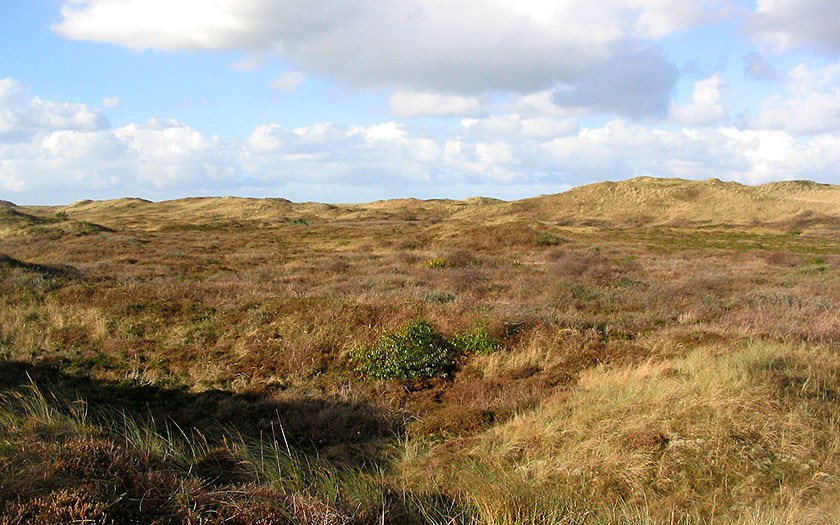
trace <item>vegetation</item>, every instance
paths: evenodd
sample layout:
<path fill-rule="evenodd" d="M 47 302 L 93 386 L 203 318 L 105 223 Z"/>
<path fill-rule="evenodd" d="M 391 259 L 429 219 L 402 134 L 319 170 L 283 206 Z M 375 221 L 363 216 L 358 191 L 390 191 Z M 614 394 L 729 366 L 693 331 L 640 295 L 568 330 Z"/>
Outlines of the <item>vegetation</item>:
<path fill-rule="evenodd" d="M 400 331 L 385 333 L 374 346 L 360 348 L 355 351 L 354 360 L 358 363 L 356 370 L 366 377 L 377 379 L 415 379 L 447 376 L 454 370 L 456 347 L 439 334 L 430 323 L 417 319 Z"/>
<path fill-rule="evenodd" d="M 425 261 L 425 266 L 430 269 L 439 269 L 446 268 L 449 264 L 445 258 L 438 257 L 436 258 L 432 258 Z"/>
<path fill-rule="evenodd" d="M 840 514 L 840 188 L 801 182 L 749 188 L 732 183 L 638 179 L 517 202 L 400 200 L 359 205 L 294 204 L 280 199 L 201 198 L 157 203 L 134 199 L 45 207 L 0 206 L 0 523 L 350 523 L 575 524 L 837 523 Z"/>

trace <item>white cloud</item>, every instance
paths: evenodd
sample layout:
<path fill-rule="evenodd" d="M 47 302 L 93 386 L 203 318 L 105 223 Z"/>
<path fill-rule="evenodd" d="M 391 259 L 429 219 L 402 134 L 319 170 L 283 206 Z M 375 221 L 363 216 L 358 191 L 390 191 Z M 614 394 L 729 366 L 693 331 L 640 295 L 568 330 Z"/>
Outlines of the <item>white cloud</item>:
<path fill-rule="evenodd" d="M 441 116 L 446 115 L 466 115 L 479 113 L 481 109 L 481 103 L 477 98 L 428 92 L 398 91 L 389 98 L 389 107 L 394 114 L 405 117 L 431 115 Z"/>
<path fill-rule="evenodd" d="M 462 119 L 461 124 L 469 132 L 470 136 L 491 138 L 502 136 L 519 136 L 525 139 L 551 138 L 560 135 L 567 135 L 577 131 L 578 121 L 576 117 L 563 115 L 551 116 L 537 116 L 529 118 L 516 113 L 508 114 L 492 115 L 488 117 L 478 119 L 474 118 Z"/>
<path fill-rule="evenodd" d="M 679 123 L 689 126 L 699 126 L 717 123 L 726 118 L 727 114 L 721 101 L 722 89 L 726 85 L 720 74 L 715 74 L 708 78 L 695 82 L 692 103 L 684 106 L 672 105 L 671 114 Z"/>
<path fill-rule="evenodd" d="M 304 73 L 297 71 L 289 71 L 280 77 L 274 80 L 271 84 L 272 88 L 285 93 L 293 92 L 306 80 L 306 76 Z"/>
<path fill-rule="evenodd" d="M 758 0 L 756 13 L 752 22 L 753 28 L 762 39 L 777 50 L 785 50 L 798 46 L 811 46 L 835 53 L 840 51 L 840 4 L 835 0 Z"/>
<path fill-rule="evenodd" d="M 542 149 L 558 169 L 571 174 L 586 174 L 587 181 L 618 180 L 639 175 L 647 175 L 696 179 L 718 178 L 756 184 L 777 180 L 806 179 L 824 180 L 833 175 L 834 167 L 840 159 L 840 139 L 830 135 L 821 135 L 804 142 L 783 131 L 742 130 L 726 127 L 714 129 L 687 129 L 675 131 L 638 126 L 618 119 L 600 128 L 582 130 L 575 136 L 559 138 L 542 145 Z"/>
<path fill-rule="evenodd" d="M 0 138 L 0 189 L 12 198 L 51 199 L 55 202 L 132 195 L 167 198 L 208 193 L 241 194 L 279 194 L 306 200 L 360 201 L 367 196 L 455 196 L 451 193 L 520 197 L 554 191 L 576 184 L 642 175 L 695 178 L 715 177 L 752 183 L 791 178 L 831 179 L 840 160 L 840 138 L 822 132 L 803 138 L 786 129 L 736 129 L 728 127 L 688 126 L 679 130 L 617 118 L 602 125 L 579 128 L 576 113 L 554 105 L 551 93 L 530 94 L 508 103 L 504 113 L 465 119 L 451 128 L 421 129 L 395 119 L 361 127 L 326 122 L 290 129 L 276 123 L 259 124 L 246 139 L 227 143 L 176 120 L 152 120 L 111 129 L 102 115 L 80 104 L 53 102 L 31 96 L 15 81 L 0 80 L 0 114 L 4 126 Z M 830 88 L 834 79 L 831 68 L 799 68 L 790 74 L 792 94 Z"/>
<path fill-rule="evenodd" d="M 720 1 L 708 3 L 667 0 L 555 0 L 406 0 L 398 3 L 381 0 L 349 0 L 338 3 L 325 0 L 291 0 L 280 3 L 269 0 L 216 0 L 66 0 L 62 8 L 62 20 L 52 28 L 67 38 L 120 44 L 135 49 L 183 50 L 188 49 L 239 50 L 256 54 L 278 52 L 301 68 L 323 72 L 352 83 L 370 86 L 395 86 L 404 92 L 394 102 L 395 112 L 449 111 L 463 114 L 475 104 L 468 100 L 425 101 L 418 94 L 444 92 L 465 95 L 502 89 L 524 93 L 564 84 L 574 92 L 563 104 L 604 108 L 632 115 L 667 112 L 667 97 L 676 80 L 676 68 L 661 54 L 651 49 L 645 39 L 662 37 L 687 26 L 701 23 L 721 12 Z"/>
<path fill-rule="evenodd" d="M 807 141 L 802 141 L 782 131 L 745 130 L 723 129 L 722 134 L 734 143 L 733 147 L 749 164 L 749 169 L 732 175 L 733 179 L 752 184 L 763 183 L 776 180 L 809 179 L 825 180 L 836 173 L 835 168 L 840 160 L 840 139 L 831 135 L 818 135 Z"/>
<path fill-rule="evenodd" d="M 5 134 L 12 134 L 11 138 L 19 138 L 28 137 L 36 133 L 56 129 L 63 129 L 83 131 L 92 131 L 109 127 L 107 119 L 99 112 L 91 109 L 83 104 L 51 102 L 38 97 L 28 98 L 27 88 L 12 78 L 0 79 L 0 138 Z"/>
<path fill-rule="evenodd" d="M 155 189 L 181 187 L 191 184 L 212 184 L 214 180 L 235 178 L 237 171 L 231 155 L 217 137 L 208 137 L 176 120 L 162 121 L 152 119 L 143 125 L 131 124 L 114 130 L 114 135 L 131 149 L 130 162 L 139 183 L 151 183 Z"/>
<path fill-rule="evenodd" d="M 503 164 L 511 164 L 516 162 L 513 152 L 510 145 L 503 141 L 499 141 L 494 143 L 479 143 L 475 145 L 476 155 L 482 164 L 493 166 Z"/>
<path fill-rule="evenodd" d="M 367 128 L 361 127 L 357 127 L 353 128 L 348 131 L 348 136 L 361 135 L 369 146 L 378 142 L 385 142 L 390 141 L 404 143 L 407 139 L 408 134 L 404 126 L 394 121 L 390 121 L 385 123 L 373 125 Z"/>
<path fill-rule="evenodd" d="M 239 153 L 242 169 L 246 174 L 267 184 L 287 184 L 303 182 L 343 184 L 348 187 L 365 186 L 399 187 L 407 181 L 427 181 L 434 177 L 441 154 L 441 148 L 433 138 L 413 135 L 401 124 L 391 121 L 364 127 L 350 127 L 327 123 L 289 130 L 277 124 L 259 125 L 244 142 Z"/>
<path fill-rule="evenodd" d="M 162 49 L 221 49 L 235 45 L 238 39 L 247 38 L 243 31 L 249 29 L 241 25 L 250 9 L 248 3 L 231 0 L 210 1 L 198 0 L 70 0 L 61 5 L 62 21 L 53 28 L 56 32 L 69 38 L 102 42 L 117 42 L 133 49 L 157 48 Z M 242 8 L 236 9 L 238 3 Z"/>
<path fill-rule="evenodd" d="M 501 28 L 545 34 L 563 27 L 559 41 L 596 45 L 611 44 L 632 32 L 648 38 L 666 36 L 682 28 L 706 22 L 725 13 L 726 2 L 719 0 L 699 4 L 670 0 L 605 0 L 598 2 L 579 0 L 561 0 L 554 2 L 535 0 L 409 0 L 397 4 L 382 1 L 349 0 L 338 5 L 324 0 L 290 0 L 280 5 L 269 0 L 217 0 L 210 2 L 203 0 L 65 0 L 62 6 L 62 20 L 52 28 L 68 38 L 116 43 L 135 49 L 153 48 L 171 50 L 196 49 L 228 49 L 266 50 L 277 46 L 329 38 L 336 32 L 364 37 L 362 30 L 379 29 L 365 36 L 375 39 L 383 34 L 393 40 L 406 31 L 425 38 L 421 45 L 427 48 L 431 43 L 429 37 L 438 34 L 436 28 L 452 35 L 457 28 L 468 37 L 478 37 L 486 43 L 489 34 Z M 522 38 L 523 34 L 507 33 Z"/>
<path fill-rule="evenodd" d="M 634 26 L 638 34 L 645 37 L 660 38 L 673 33 L 680 29 L 720 19 L 729 15 L 731 8 L 728 2 L 721 0 L 706 0 L 702 2 L 687 2 L 683 0 L 629 0 L 627 5 L 640 10 Z"/>
<path fill-rule="evenodd" d="M 104 116 L 82 104 L 49 101 L 36 97 L 28 98 L 26 88 L 12 79 L 0 80 L 0 173 L 0 188 L 10 191 L 60 195 L 74 191 L 83 193 L 110 190 L 125 192 L 138 187 L 168 188 L 191 184 L 206 184 L 221 176 L 229 177 L 233 173 L 223 145 L 214 137 L 209 138 L 176 121 L 163 122 L 152 120 L 143 125 L 132 124 L 113 130 Z"/>
<path fill-rule="evenodd" d="M 788 97 L 774 96 L 766 102 L 761 113 L 755 121 L 754 126 L 761 129 L 774 129 L 783 130 L 796 135 L 805 135 L 840 131 L 840 62 L 819 68 L 814 68 L 803 65 L 799 65 L 788 73 L 786 85 Z"/>

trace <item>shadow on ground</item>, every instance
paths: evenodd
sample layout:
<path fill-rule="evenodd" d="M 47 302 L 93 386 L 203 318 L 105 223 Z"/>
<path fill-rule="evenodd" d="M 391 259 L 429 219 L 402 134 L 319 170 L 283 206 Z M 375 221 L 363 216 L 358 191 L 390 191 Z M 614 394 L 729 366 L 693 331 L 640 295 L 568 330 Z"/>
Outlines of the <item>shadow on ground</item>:
<path fill-rule="evenodd" d="M 377 442 L 393 438 L 402 431 L 401 425 L 370 405 L 319 399 L 276 400 L 253 394 L 237 394 L 218 390 L 194 393 L 181 389 L 173 389 L 105 381 L 67 374 L 55 367 L 12 361 L 0 362 L 0 392 L 20 391 L 34 384 L 42 391 L 67 400 L 85 399 L 93 417 L 109 417 L 127 415 L 138 421 L 159 427 L 175 425 L 183 429 L 194 429 L 211 434 L 224 430 L 233 431 L 248 439 L 260 439 L 283 433 L 291 444 L 304 450 L 316 451 L 336 460 L 349 459 L 357 452 L 370 452 Z"/>

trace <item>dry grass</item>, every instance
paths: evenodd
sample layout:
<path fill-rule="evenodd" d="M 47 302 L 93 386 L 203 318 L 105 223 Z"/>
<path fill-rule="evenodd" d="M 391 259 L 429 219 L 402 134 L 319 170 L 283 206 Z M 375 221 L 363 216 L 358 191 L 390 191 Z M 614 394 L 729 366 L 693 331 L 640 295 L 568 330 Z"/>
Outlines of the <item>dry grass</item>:
<path fill-rule="evenodd" d="M 835 350 L 794 348 L 754 343 L 733 351 L 714 347 L 698 349 L 686 357 L 617 368 L 596 367 L 582 374 L 577 387 L 545 401 L 541 406 L 488 431 L 479 440 L 462 442 L 454 455 L 451 442 L 408 457 L 403 462 L 404 475 L 418 483 L 428 482 L 460 495 L 473 504 L 487 523 L 542 523 L 541 518 L 504 514 L 539 509 L 538 516 L 556 515 L 573 522 L 593 520 L 609 508 L 634 513 L 656 523 L 669 522 L 673 516 L 693 516 L 698 521 L 758 520 L 758 516 L 793 517 L 792 507 L 826 521 L 838 519 L 837 509 L 825 505 L 840 479 L 838 426 L 840 411 L 833 386 L 839 378 Z M 423 472 L 442 469 L 441 461 L 449 471 L 447 479 L 432 479 Z"/>
<path fill-rule="evenodd" d="M 0 211 L 0 387 L 13 397 L 30 375 L 44 390 L 88 404 L 67 406 L 44 393 L 37 412 L 16 401 L 4 409 L 7 436 L 0 450 L 0 468 L 14 476 L 3 487 L 6 522 L 42 519 L 98 519 L 114 510 L 114 490 L 125 490 L 126 479 L 159 479 L 167 503 L 161 513 L 177 521 L 306 522 L 378 522 L 383 512 L 392 523 L 619 523 L 795 522 L 799 514 L 828 522 L 837 517 L 837 416 L 840 267 L 836 188 L 798 182 L 752 188 L 716 182 L 635 180 L 526 201 L 400 201 L 338 206 L 252 199 L 193 199 L 155 203 L 131 199 L 48 208 L 23 208 L 4 203 Z M 417 320 L 424 320 L 449 341 L 482 329 L 487 346 L 458 351 L 450 377 L 377 382 L 358 375 L 352 353 Z M 110 458 L 108 465 L 134 465 L 131 476 L 80 472 L 47 484 L 29 464 L 51 473 L 92 454 Z M 280 481 L 264 472 L 269 448 L 301 459 L 320 456 L 320 468 Z M 116 429 L 124 413 L 138 422 L 129 444 Z M 290 447 L 269 437 L 281 421 Z M 301 484 L 308 475 L 322 480 L 307 492 Z M 92 406 L 93 420 L 69 409 Z M 187 429 L 176 437 L 165 429 Z"/>

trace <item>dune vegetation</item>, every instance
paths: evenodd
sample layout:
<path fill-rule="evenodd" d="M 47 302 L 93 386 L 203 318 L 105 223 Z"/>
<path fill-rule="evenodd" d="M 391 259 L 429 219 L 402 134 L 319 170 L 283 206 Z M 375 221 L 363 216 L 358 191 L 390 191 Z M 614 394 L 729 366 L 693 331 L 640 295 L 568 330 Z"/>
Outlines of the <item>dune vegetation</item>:
<path fill-rule="evenodd" d="M 641 178 L 513 202 L 476 198 L 463 201 L 409 199 L 354 205 L 294 203 L 281 199 L 197 198 L 154 203 L 136 198 L 52 207 L 0 205 L 0 523 L 579 524 L 838 523 L 840 511 L 840 187 L 797 181 L 750 187 L 732 183 Z"/>

